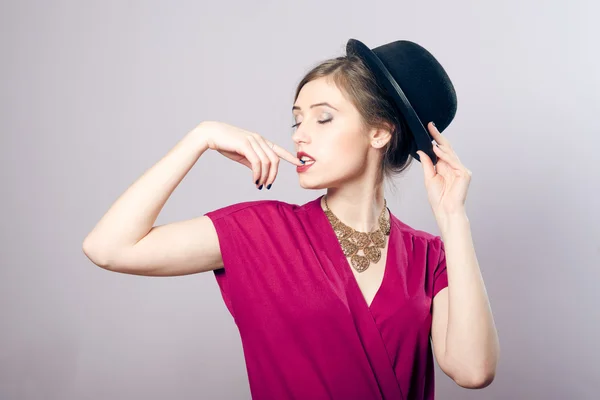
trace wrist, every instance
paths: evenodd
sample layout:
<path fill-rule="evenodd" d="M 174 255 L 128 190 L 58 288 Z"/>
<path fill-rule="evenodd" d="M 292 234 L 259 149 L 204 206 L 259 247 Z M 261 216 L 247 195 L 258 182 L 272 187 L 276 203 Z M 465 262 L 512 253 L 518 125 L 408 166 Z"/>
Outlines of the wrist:
<path fill-rule="evenodd" d="M 464 210 L 459 210 L 449 213 L 443 213 L 436 215 L 436 219 L 440 228 L 440 230 L 444 232 L 452 229 L 456 227 L 462 227 L 469 226 L 470 224 L 467 214 Z"/>
<path fill-rule="evenodd" d="M 211 121 L 203 121 L 190 131 L 188 135 L 194 146 L 203 153 L 210 148 L 210 130 Z"/>

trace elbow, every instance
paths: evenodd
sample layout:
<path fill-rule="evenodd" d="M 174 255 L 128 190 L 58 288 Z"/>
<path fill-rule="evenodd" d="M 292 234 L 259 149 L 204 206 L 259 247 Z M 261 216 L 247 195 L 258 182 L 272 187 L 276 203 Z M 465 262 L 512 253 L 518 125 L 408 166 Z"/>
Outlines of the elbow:
<path fill-rule="evenodd" d="M 493 360 L 488 360 L 481 363 L 474 363 L 469 365 L 469 363 L 452 363 L 448 369 L 447 367 L 448 373 L 447 374 L 458 386 L 469 389 L 482 389 L 490 385 L 494 381 L 496 373 L 496 367 L 497 363 L 495 359 Z"/>
<path fill-rule="evenodd" d="M 100 267 L 107 270 L 113 270 L 112 266 L 114 265 L 110 256 L 98 246 L 93 244 L 86 238 L 82 245 L 82 251 L 91 262 Z"/>
<path fill-rule="evenodd" d="M 486 356 L 477 360 L 460 360 L 454 359 L 455 362 L 451 362 L 448 369 L 450 373 L 449 376 L 454 380 L 456 384 L 464 388 L 471 389 L 482 389 L 488 387 L 495 379 L 500 350 L 498 342 L 492 352 L 486 352 Z"/>
<path fill-rule="evenodd" d="M 456 384 L 464 388 L 473 389 L 482 389 L 490 385 L 494 381 L 495 377 L 495 371 L 488 371 L 483 370 L 473 373 L 463 375 L 465 376 L 460 376 L 455 379 Z"/>

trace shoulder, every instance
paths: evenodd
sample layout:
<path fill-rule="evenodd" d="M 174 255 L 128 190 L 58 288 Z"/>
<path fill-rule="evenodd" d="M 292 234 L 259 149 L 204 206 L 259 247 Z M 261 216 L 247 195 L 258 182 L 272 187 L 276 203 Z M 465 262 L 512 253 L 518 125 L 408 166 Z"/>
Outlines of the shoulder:
<path fill-rule="evenodd" d="M 409 264 L 420 265 L 424 265 L 427 270 L 432 274 L 441 274 L 445 269 L 445 249 L 444 244 L 440 236 L 423 230 L 417 229 L 393 217 L 392 221 L 400 233 L 403 248 L 405 249 Z"/>
<path fill-rule="evenodd" d="M 411 241 L 417 241 L 424 242 L 435 247 L 439 249 L 443 244 L 440 236 L 433 233 L 418 229 L 414 227 L 409 225 L 398 218 L 392 214 L 391 221 L 396 227 L 403 237 Z"/>
<path fill-rule="evenodd" d="M 277 200 L 257 200 L 253 201 L 248 201 L 231 204 L 205 213 L 205 215 L 214 220 L 220 219 L 226 217 L 242 217 L 245 215 L 282 215 L 280 216 L 290 215 L 302 209 L 304 206 Z"/>
<path fill-rule="evenodd" d="M 255 200 L 235 203 L 204 213 L 212 221 L 221 244 L 222 252 L 229 254 L 238 253 L 247 255 L 250 251 L 254 255 L 258 250 L 262 251 L 273 246 L 273 243 L 285 244 L 286 238 L 290 238 L 298 225 L 298 216 L 297 211 L 304 207 L 277 200 Z M 241 250 L 246 248 L 245 253 Z"/>

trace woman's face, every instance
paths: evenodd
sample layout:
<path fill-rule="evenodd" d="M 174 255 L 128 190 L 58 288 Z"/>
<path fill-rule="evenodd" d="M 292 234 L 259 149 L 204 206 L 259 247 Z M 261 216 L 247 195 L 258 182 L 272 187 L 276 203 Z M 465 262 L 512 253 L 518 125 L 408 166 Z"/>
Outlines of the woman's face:
<path fill-rule="evenodd" d="M 370 146 L 370 138 L 362 124 L 362 120 L 358 111 L 329 78 L 324 77 L 312 81 L 304 85 L 300 92 L 292 110 L 296 124 L 293 138 L 297 152 L 305 152 L 316 161 L 308 169 L 298 172 L 300 185 L 304 188 L 315 189 L 338 187 L 343 183 L 360 179 L 367 169 L 367 156 Z M 311 163 L 307 160 L 306 167 Z"/>

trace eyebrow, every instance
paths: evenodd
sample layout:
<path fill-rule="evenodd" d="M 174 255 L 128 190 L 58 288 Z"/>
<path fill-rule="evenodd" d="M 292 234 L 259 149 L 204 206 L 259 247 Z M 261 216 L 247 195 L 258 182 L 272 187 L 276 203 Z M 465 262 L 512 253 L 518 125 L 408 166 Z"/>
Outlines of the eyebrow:
<path fill-rule="evenodd" d="M 326 106 L 336 110 L 336 111 L 340 111 L 339 110 L 328 103 L 326 102 L 320 102 L 322 103 L 317 103 L 310 106 L 311 109 L 318 106 Z M 293 106 L 292 109 L 292 111 L 296 110 L 300 110 L 302 109 L 298 106 Z"/>

